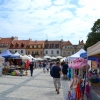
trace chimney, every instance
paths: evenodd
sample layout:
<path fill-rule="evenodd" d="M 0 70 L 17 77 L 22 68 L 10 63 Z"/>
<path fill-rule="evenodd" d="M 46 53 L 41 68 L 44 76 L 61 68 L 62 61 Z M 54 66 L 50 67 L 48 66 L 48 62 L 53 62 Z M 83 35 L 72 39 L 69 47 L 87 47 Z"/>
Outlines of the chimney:
<path fill-rule="evenodd" d="M 80 45 L 80 41 L 79 39 L 79 43 Z"/>
<path fill-rule="evenodd" d="M 33 39 L 29 38 L 30 41 L 33 41 L 31 40 Z"/>
<path fill-rule="evenodd" d="M 14 36 L 13 36 L 10 38 L 14 39 Z"/>
<path fill-rule="evenodd" d="M 38 40 L 35 40 L 35 44 L 37 41 Z"/>
<path fill-rule="evenodd" d="M 83 43 L 83 40 L 80 42 Z"/>
<path fill-rule="evenodd" d="M 63 39 L 61 39 L 61 42 L 63 42 Z"/>
<path fill-rule="evenodd" d="M 18 37 L 16 36 L 15 35 L 14 40 L 18 40 Z"/>

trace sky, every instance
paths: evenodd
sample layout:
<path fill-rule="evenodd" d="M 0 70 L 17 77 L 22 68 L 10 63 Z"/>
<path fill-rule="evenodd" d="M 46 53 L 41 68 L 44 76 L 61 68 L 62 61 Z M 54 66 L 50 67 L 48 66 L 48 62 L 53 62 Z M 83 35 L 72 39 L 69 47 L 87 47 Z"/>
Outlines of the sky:
<path fill-rule="evenodd" d="M 23 39 L 25 40 L 30 38 L 33 40 L 47 40 L 45 39 L 52 40 L 59 40 L 63 39 L 65 41 L 71 41 L 72 44 L 78 44 L 79 40 L 84 40 L 84 44 L 86 42 L 88 33 L 91 32 L 91 29 L 95 21 L 100 18 L 100 6 L 99 4 L 100 0 L 0 0 L 0 37 L 6 37 L 17 36 L 19 40 Z"/>

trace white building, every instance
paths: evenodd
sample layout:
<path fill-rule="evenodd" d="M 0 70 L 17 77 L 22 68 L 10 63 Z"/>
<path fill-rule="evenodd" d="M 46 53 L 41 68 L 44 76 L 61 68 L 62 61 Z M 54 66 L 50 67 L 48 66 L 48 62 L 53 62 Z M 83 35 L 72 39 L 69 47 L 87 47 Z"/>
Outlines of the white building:
<path fill-rule="evenodd" d="M 50 56 L 60 56 L 61 54 L 61 49 L 44 49 L 44 54 Z"/>

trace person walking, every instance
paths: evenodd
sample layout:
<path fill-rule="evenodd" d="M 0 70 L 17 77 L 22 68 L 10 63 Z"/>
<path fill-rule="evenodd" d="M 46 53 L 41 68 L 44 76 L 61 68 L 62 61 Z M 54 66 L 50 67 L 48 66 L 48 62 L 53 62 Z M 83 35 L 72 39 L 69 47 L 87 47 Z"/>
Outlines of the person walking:
<path fill-rule="evenodd" d="M 53 79 L 55 88 L 57 92 L 57 94 L 61 93 L 59 92 L 61 85 L 60 78 L 61 72 L 62 74 L 60 66 L 60 62 L 56 62 L 56 65 L 51 68 L 53 69 L 51 69 L 53 73 Z"/>
<path fill-rule="evenodd" d="M 34 62 L 31 62 L 30 65 L 30 70 L 31 76 L 33 76 L 33 72 L 34 66 Z"/>
<path fill-rule="evenodd" d="M 67 75 L 68 69 L 68 63 L 66 62 L 64 62 L 62 66 L 63 79 L 65 79 Z"/>
<path fill-rule="evenodd" d="M 49 72 L 50 64 L 48 62 L 46 66 L 47 72 L 48 73 Z"/>
<path fill-rule="evenodd" d="M 45 73 L 46 62 L 43 62 L 43 72 Z"/>

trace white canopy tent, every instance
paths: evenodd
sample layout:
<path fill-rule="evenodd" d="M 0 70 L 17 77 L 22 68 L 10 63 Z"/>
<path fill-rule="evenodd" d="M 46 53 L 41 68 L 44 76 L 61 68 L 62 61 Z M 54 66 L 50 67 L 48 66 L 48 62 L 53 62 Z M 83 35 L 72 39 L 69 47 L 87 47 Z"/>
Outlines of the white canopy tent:
<path fill-rule="evenodd" d="M 60 59 L 61 62 L 66 60 L 66 57 L 62 57 L 64 58 Z"/>
<path fill-rule="evenodd" d="M 12 55 L 17 56 L 21 56 L 19 57 L 23 56 L 17 52 L 16 53 Z"/>
<path fill-rule="evenodd" d="M 58 59 L 62 59 L 64 57 L 60 56 L 55 57 Z"/>
<path fill-rule="evenodd" d="M 46 59 L 50 58 L 49 59 L 52 57 L 48 56 L 44 56 L 45 60 Z"/>
<path fill-rule="evenodd" d="M 81 53 L 85 53 L 86 51 L 84 49 L 80 49 L 78 52 L 72 55 L 65 59 L 69 60 L 68 61 L 72 59 L 79 58 Z"/>
<path fill-rule="evenodd" d="M 49 58 L 52 60 L 56 60 L 57 58 L 53 56 L 54 57 Z"/>
<path fill-rule="evenodd" d="M 26 62 L 28 60 L 30 60 L 30 58 L 26 55 L 22 56 L 21 55 L 21 59 Z"/>
<path fill-rule="evenodd" d="M 43 59 L 39 57 L 34 59 L 37 61 L 42 61 Z"/>
<path fill-rule="evenodd" d="M 35 60 L 37 59 L 32 56 L 33 55 L 28 55 L 30 62 L 34 61 Z"/>

